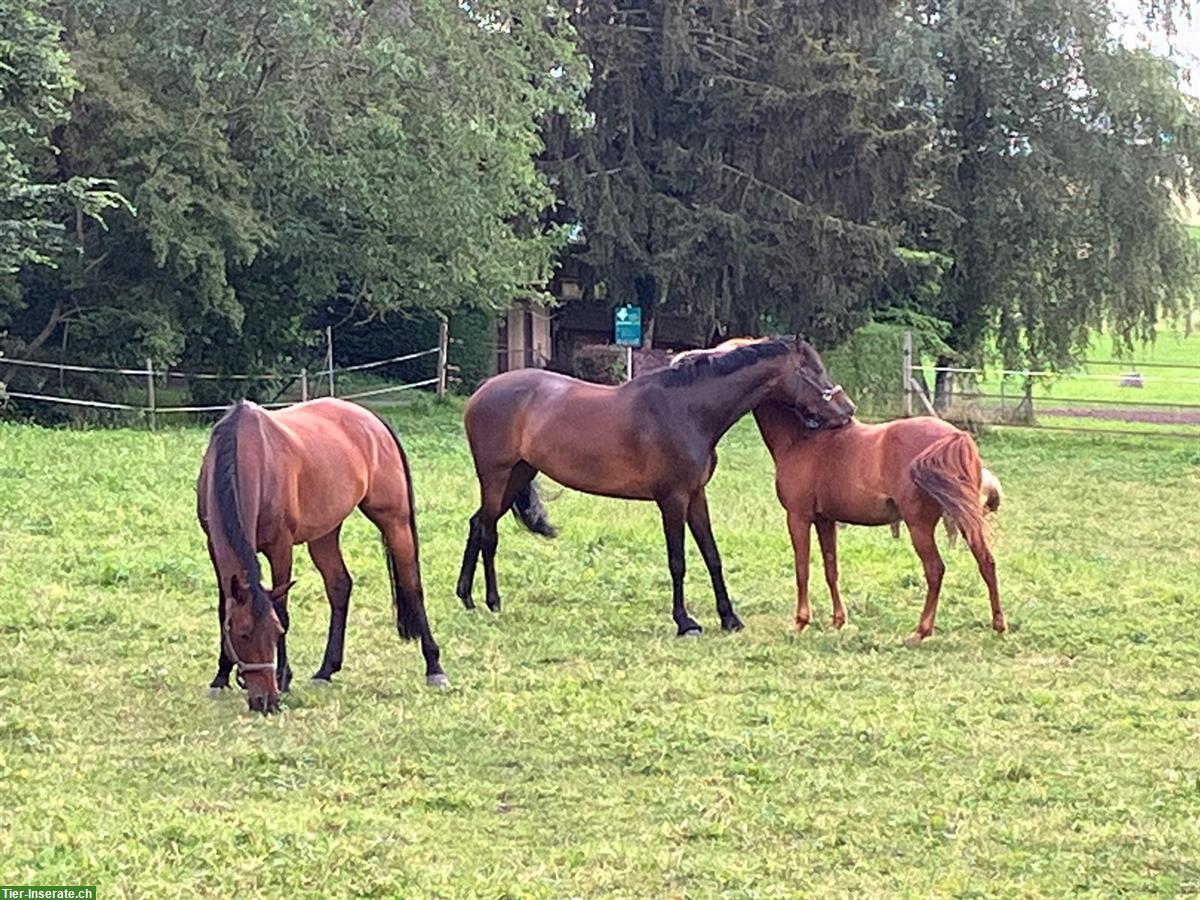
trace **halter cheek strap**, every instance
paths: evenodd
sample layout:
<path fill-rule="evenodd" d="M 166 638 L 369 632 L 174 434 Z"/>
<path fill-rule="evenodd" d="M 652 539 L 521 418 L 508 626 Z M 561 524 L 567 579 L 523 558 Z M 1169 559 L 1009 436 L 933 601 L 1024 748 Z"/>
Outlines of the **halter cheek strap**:
<path fill-rule="evenodd" d="M 820 392 L 822 401 L 829 402 L 839 393 L 844 393 L 842 386 L 838 384 L 828 388 L 823 388 L 818 381 L 806 372 L 802 372 L 802 376 L 809 385 Z"/>
<path fill-rule="evenodd" d="M 255 663 L 247 663 L 242 661 L 234 648 L 231 636 L 231 616 L 227 613 L 222 629 L 225 651 L 228 657 L 233 661 L 237 668 L 236 681 L 240 688 L 246 688 L 244 674 L 248 672 L 274 670 L 275 666 L 274 661 Z"/>

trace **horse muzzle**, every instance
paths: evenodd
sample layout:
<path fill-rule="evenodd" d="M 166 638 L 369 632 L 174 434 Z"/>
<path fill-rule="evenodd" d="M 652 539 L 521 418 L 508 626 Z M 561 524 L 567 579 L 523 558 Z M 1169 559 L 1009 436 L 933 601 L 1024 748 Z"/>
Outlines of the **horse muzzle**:
<path fill-rule="evenodd" d="M 257 712 L 267 715 L 279 711 L 279 695 L 276 691 L 269 693 L 251 693 L 248 697 L 248 703 L 249 709 L 253 712 Z"/>

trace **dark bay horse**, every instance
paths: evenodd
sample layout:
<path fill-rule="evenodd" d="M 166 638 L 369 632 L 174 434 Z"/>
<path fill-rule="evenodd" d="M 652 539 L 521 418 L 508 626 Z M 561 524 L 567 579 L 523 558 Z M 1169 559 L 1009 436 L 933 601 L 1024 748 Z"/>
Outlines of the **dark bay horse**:
<path fill-rule="evenodd" d="M 352 582 L 338 545 L 342 522 L 358 507 L 382 532 L 399 634 L 406 639 L 420 639 L 430 686 L 447 685 L 426 617 L 420 572 L 412 483 L 407 459 L 396 435 L 384 421 L 363 407 L 335 399 L 320 399 L 271 413 L 243 400 L 216 424 L 203 460 L 198 485 L 198 515 L 219 584 L 220 653 L 212 690 L 227 687 L 232 668 L 238 666 L 238 682 L 246 687 L 250 709 L 265 712 L 277 710 L 280 691 L 287 691 L 291 676 L 285 644 L 288 627 L 287 595 L 290 588 L 294 545 L 305 543 L 322 577 L 332 612 L 324 660 L 313 678 L 326 681 L 341 668 L 347 612 Z M 271 567 L 272 590 L 262 587 L 258 551 L 265 555 Z"/>
<path fill-rule="evenodd" d="M 937 418 L 911 418 L 880 425 L 865 425 L 854 421 L 832 430 L 812 430 L 785 405 L 767 402 L 754 409 L 755 420 L 775 462 L 777 495 L 786 512 L 794 551 L 798 594 L 795 628 L 802 631 L 811 620 L 808 586 L 811 526 L 816 527 L 833 608 L 832 626 L 840 629 L 847 616 L 838 591 L 837 524 L 877 525 L 905 523 L 924 570 L 927 586 L 924 609 L 911 641 L 920 641 L 932 634 L 944 568 L 935 540 L 936 524 L 944 517 L 951 531 L 962 533 L 975 558 L 989 594 L 993 628 L 1000 634 L 1007 628 L 1000 603 L 993 555 L 988 547 L 984 516 L 999 505 L 999 483 L 991 476 L 985 485 L 979 453 L 970 435 Z"/>
<path fill-rule="evenodd" d="M 668 368 L 648 373 L 617 387 L 599 385 L 537 369 L 514 370 L 489 380 L 469 399 L 464 421 L 481 489 L 481 506 L 472 517 L 456 594 L 467 608 L 473 608 L 472 587 L 478 555 L 483 554 L 488 608 L 501 608 L 496 579 L 497 520 L 510 509 L 532 532 L 554 536 L 531 480 L 539 470 L 563 485 L 592 494 L 657 502 L 661 513 L 673 586 L 673 616 L 679 636 L 699 633 L 702 627 L 688 615 L 684 602 L 684 522 L 688 524 L 710 574 L 722 627 L 728 631 L 742 628 L 726 591 L 718 550 L 711 529 L 705 491 L 716 465 L 715 446 L 722 435 L 746 413 L 768 398 L 774 398 L 814 426 L 847 422 L 855 409 L 839 388 L 830 381 L 816 352 L 806 342 L 773 339 L 744 342 L 737 347 L 683 354 Z"/>

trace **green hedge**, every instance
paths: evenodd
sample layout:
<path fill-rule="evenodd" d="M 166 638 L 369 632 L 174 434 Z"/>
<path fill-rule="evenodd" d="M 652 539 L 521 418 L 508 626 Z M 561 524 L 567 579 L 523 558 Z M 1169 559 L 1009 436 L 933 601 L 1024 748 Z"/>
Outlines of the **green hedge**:
<path fill-rule="evenodd" d="M 921 359 L 953 354 L 943 340 L 947 327 L 939 320 L 906 311 L 894 311 L 858 329 L 839 345 L 821 354 L 827 369 L 834 380 L 840 383 L 857 406 L 859 415 L 871 418 L 894 418 L 902 414 L 901 367 L 902 341 L 906 330 L 913 333 L 913 362 L 918 365 Z"/>

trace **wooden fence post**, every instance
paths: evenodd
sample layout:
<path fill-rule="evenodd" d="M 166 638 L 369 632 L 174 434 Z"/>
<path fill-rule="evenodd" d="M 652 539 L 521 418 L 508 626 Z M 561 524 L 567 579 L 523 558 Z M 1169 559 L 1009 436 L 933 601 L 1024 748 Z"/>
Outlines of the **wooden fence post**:
<path fill-rule="evenodd" d="M 331 326 L 326 326 L 327 350 L 326 361 L 327 365 L 329 388 L 329 396 L 334 398 L 335 394 L 334 367 L 334 359 L 332 329 Z"/>
<path fill-rule="evenodd" d="M 912 362 L 913 344 L 911 331 L 905 331 L 902 340 L 902 415 L 906 417 L 912 417 Z"/>
<path fill-rule="evenodd" d="M 146 362 L 147 386 L 147 395 L 150 429 L 154 430 L 156 426 L 156 397 L 153 364 L 151 359 L 147 357 Z"/>
<path fill-rule="evenodd" d="M 449 339 L 448 330 L 448 320 L 442 316 L 439 320 L 439 337 L 437 361 L 437 377 L 436 394 L 438 398 L 443 398 L 446 392 L 447 384 L 448 346 Z"/>
<path fill-rule="evenodd" d="M 308 372 L 307 367 L 302 367 L 300 374 L 300 384 L 301 402 L 306 402 L 308 399 Z"/>

